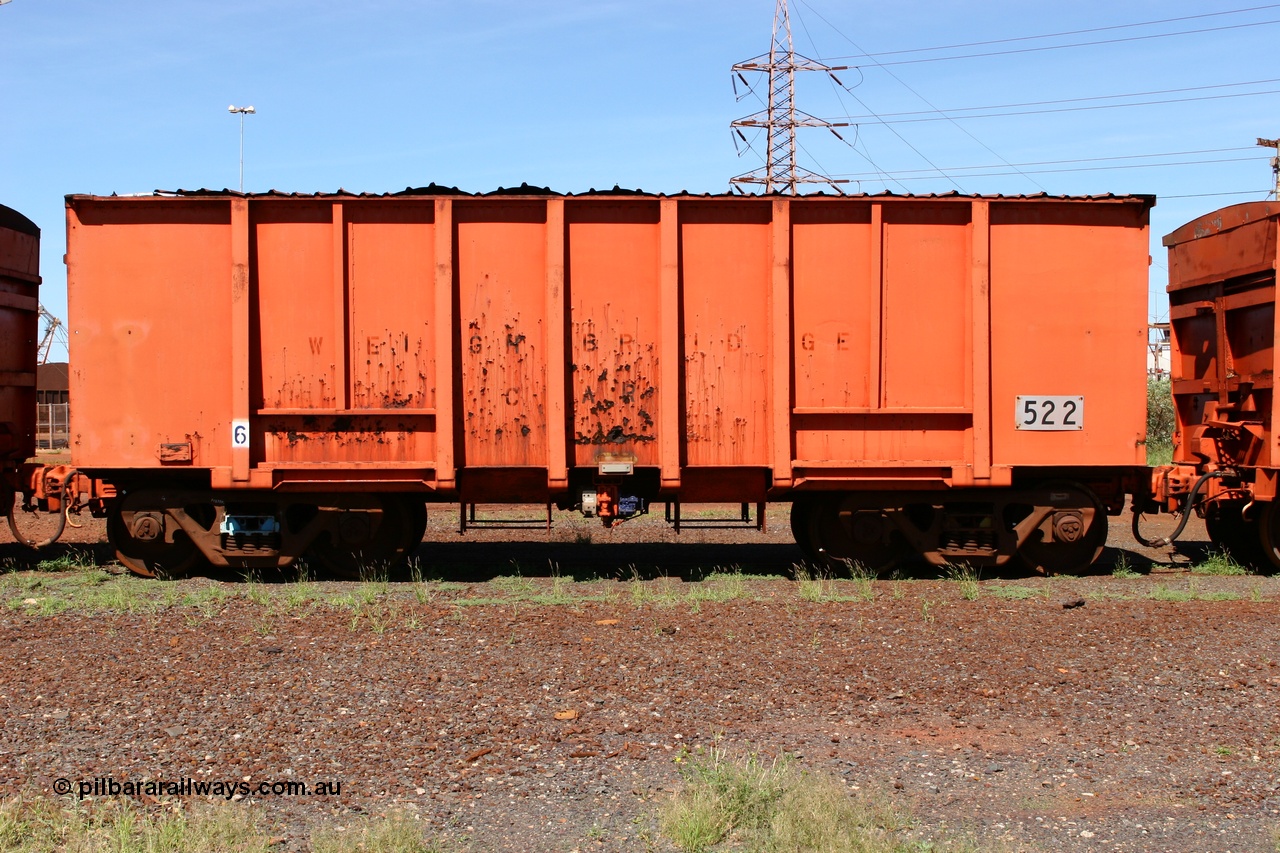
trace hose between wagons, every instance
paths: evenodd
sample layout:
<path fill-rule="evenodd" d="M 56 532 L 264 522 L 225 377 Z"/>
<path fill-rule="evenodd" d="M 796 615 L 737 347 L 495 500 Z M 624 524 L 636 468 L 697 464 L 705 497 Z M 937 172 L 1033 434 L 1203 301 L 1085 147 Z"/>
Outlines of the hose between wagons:
<path fill-rule="evenodd" d="M 1172 544 L 1182 533 L 1189 520 L 1196 497 L 1206 482 L 1210 479 L 1225 476 L 1228 472 L 1221 470 L 1205 473 L 1196 481 L 1188 495 L 1185 507 L 1181 520 L 1172 533 L 1165 537 L 1154 540 L 1148 540 L 1141 535 L 1139 528 L 1142 515 L 1135 506 L 1133 511 L 1132 524 L 1132 533 L 1135 539 L 1144 546 L 1153 548 L 1166 546 Z"/>

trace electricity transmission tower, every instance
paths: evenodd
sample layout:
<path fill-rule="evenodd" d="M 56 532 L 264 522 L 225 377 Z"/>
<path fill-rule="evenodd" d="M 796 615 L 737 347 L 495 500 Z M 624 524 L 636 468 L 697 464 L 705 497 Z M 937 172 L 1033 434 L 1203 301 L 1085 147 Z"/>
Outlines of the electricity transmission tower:
<path fill-rule="evenodd" d="M 740 79 L 751 94 L 751 87 L 742 72 L 758 72 L 768 76 L 768 96 L 766 109 L 731 123 L 736 147 L 739 138 L 750 147 L 742 128 L 763 128 L 767 139 L 766 163 L 764 167 L 729 179 L 732 187 L 742 194 L 744 185 L 761 184 L 766 193 L 779 192 L 795 195 L 799 184 L 827 184 L 840 193 L 839 184 L 848 182 L 823 176 L 798 165 L 796 153 L 796 129 L 802 127 L 822 127 L 830 129 L 840 138 L 833 128 L 847 126 L 847 123 L 832 123 L 797 110 L 795 106 L 795 76 L 797 71 L 824 71 L 830 74 L 847 66 L 832 67 L 796 54 L 793 45 L 787 0 L 777 0 L 773 25 L 772 43 L 769 52 L 733 66 L 735 93 Z"/>
<path fill-rule="evenodd" d="M 1276 149 L 1277 153 L 1272 159 L 1271 162 L 1276 184 L 1274 190 L 1277 200 L 1280 200 L 1280 139 L 1271 139 L 1257 138 L 1256 145 Z"/>

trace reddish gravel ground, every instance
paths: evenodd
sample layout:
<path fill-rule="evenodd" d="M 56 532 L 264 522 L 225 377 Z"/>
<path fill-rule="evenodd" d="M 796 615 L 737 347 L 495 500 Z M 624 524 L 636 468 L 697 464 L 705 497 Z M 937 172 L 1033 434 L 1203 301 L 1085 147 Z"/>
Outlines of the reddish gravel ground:
<path fill-rule="evenodd" d="M 658 517 L 607 531 L 560 516 L 550 539 L 539 531 L 485 531 L 460 543 L 452 511 L 437 512 L 417 557 L 429 583 L 318 584 L 316 595 L 366 591 L 372 601 L 362 610 L 317 602 L 282 604 L 292 586 L 213 576 L 154 586 L 173 603 L 137 612 L 98 611 L 37 615 L 42 588 L 5 586 L 0 625 L 0 793 L 52 790 L 56 780 L 178 778 L 342 783 L 339 796 L 249 798 L 291 851 L 305 849 L 310 830 L 404 808 L 451 850 L 668 850 L 652 819 L 663 796 L 680 785 L 676 755 L 717 743 L 731 754 L 795 755 L 803 766 L 842 777 L 862 794 L 878 791 L 914 814 L 924 837 L 974 836 L 981 847 L 1007 850 L 1274 851 L 1280 822 L 1280 646 L 1275 625 L 1280 578 L 1193 576 L 1187 568 L 1207 551 L 1202 526 L 1191 525 L 1176 557 L 1133 547 L 1122 517 L 1095 574 L 1082 578 L 983 578 L 972 601 L 962 584 L 918 568 L 900 580 L 876 581 L 866 601 L 851 580 L 817 588 L 777 578 L 800 559 L 781 509 L 770 514 L 770 532 L 686 531 L 676 546 Z M 89 522 L 44 556 L 59 557 L 72 547 L 107 561 L 101 522 Z M 16 571 L 32 562 L 4 530 L 0 563 Z M 180 601 L 213 588 L 225 597 L 205 611 Z M 1138 577 L 1111 576 L 1121 555 Z M 704 581 L 715 566 L 744 575 Z M 537 592 L 577 601 L 538 604 Z"/>

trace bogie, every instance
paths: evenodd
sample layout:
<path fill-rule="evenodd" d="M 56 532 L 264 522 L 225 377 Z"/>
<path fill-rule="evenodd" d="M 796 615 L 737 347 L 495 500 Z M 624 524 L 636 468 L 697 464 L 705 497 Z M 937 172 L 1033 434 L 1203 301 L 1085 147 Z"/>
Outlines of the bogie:
<path fill-rule="evenodd" d="M 938 566 L 961 563 L 976 566 L 1003 566 L 1017 559 L 1033 571 L 1048 574 L 1084 572 L 1097 559 L 1107 538 L 1106 510 L 1092 490 L 1078 483 L 1052 482 L 1016 489 L 956 490 L 951 492 L 821 493 L 796 499 L 792 512 L 792 530 L 808 557 L 837 568 L 854 562 L 880 574 L 906 559 L 919 558 Z"/>
<path fill-rule="evenodd" d="M 397 561 L 420 544 L 426 523 L 426 509 L 421 499 L 409 494 L 295 495 L 222 493 L 213 491 L 141 489 L 128 492 L 114 503 L 108 517 L 108 536 L 122 564 L 136 574 L 147 577 L 179 577 L 189 572 L 202 560 L 216 567 L 240 569 L 286 568 L 305 553 L 339 576 L 358 576 L 364 567 L 384 567 Z"/>

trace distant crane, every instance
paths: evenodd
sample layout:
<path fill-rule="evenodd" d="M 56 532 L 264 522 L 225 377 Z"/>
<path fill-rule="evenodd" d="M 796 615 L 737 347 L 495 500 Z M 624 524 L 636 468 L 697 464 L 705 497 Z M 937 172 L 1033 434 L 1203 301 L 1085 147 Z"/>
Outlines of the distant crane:
<path fill-rule="evenodd" d="M 69 349 L 69 343 L 66 328 L 62 321 L 47 310 L 43 305 L 39 303 L 38 308 L 40 318 L 45 322 L 45 327 L 37 349 L 38 355 L 38 363 L 42 365 L 48 363 L 51 348 L 55 340 L 65 349 Z"/>

